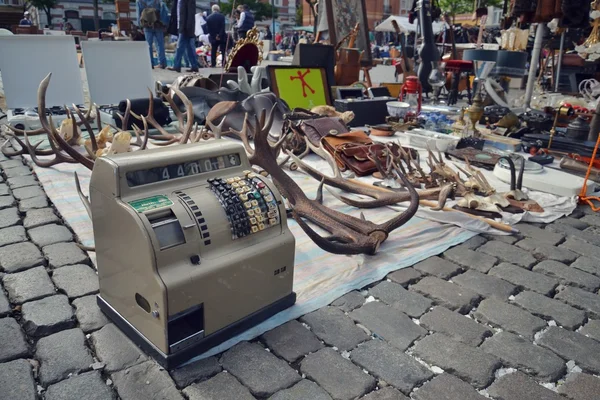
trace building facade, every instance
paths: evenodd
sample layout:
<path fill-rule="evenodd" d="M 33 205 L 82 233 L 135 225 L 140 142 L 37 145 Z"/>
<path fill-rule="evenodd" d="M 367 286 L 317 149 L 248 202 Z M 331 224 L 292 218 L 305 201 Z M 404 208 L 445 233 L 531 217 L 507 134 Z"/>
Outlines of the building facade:
<path fill-rule="evenodd" d="M 13 25 L 18 25 L 20 20 L 23 18 L 23 14 L 25 10 L 25 0 L 0 0 L 0 28 L 2 28 L 10 30 Z"/>
<path fill-rule="evenodd" d="M 412 6 L 413 0 L 365 0 L 367 18 L 369 25 L 369 29 L 373 30 L 375 26 L 388 17 L 394 15 L 406 16 L 411 8 Z M 310 26 L 314 24 L 314 21 L 308 5 L 304 0 L 303 3 L 303 26 Z"/>

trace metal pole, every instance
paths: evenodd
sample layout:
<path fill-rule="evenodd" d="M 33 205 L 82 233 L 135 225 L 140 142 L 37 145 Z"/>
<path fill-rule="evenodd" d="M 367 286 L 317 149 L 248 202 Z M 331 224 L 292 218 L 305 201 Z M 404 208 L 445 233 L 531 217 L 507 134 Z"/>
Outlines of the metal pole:
<path fill-rule="evenodd" d="M 563 55 L 565 36 L 566 30 L 561 33 L 560 46 L 558 58 L 558 62 L 556 74 L 555 86 L 554 91 L 558 93 L 559 86 L 559 82 L 561 70 Z"/>
<path fill-rule="evenodd" d="M 273 0 L 271 1 L 272 9 L 272 35 L 273 39 L 272 39 L 274 42 L 275 32 L 275 16 L 274 18 L 275 10 L 275 0 Z M 271 45 L 272 47 L 272 44 Z"/>
<path fill-rule="evenodd" d="M 524 105 L 526 109 L 530 107 L 531 100 L 533 93 L 538 62 L 541 51 L 543 35 L 544 35 L 545 23 L 538 23 L 536 31 L 534 45 L 532 53 L 529 73 L 527 83 L 525 95 L 525 101 Z"/>

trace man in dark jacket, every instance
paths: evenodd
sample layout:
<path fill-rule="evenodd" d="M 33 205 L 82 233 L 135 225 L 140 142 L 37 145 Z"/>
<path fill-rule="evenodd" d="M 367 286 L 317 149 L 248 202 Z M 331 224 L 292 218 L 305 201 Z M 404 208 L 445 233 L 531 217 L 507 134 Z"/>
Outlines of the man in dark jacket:
<path fill-rule="evenodd" d="M 222 56 L 222 65 L 226 65 L 226 49 L 227 37 L 225 29 L 226 21 L 224 15 L 220 13 L 220 7 L 217 5 L 213 5 L 211 14 L 207 19 L 206 23 L 209 36 L 209 40 L 211 45 L 211 67 L 216 67 L 217 53 L 219 49 Z"/>
<path fill-rule="evenodd" d="M 238 21 L 237 28 L 240 39 L 244 39 L 248 31 L 254 27 L 255 21 L 254 17 L 247 4 L 243 4 L 238 7 L 240 11 L 240 17 Z"/>
<path fill-rule="evenodd" d="M 184 53 L 187 53 L 191 64 L 189 72 L 198 72 L 199 66 L 198 60 L 195 51 L 195 21 L 196 7 L 195 0 L 174 0 L 171 9 L 171 14 L 169 26 L 167 32 L 173 35 L 178 35 L 178 38 L 173 67 L 167 68 L 177 72 L 181 72 L 181 63 Z"/>

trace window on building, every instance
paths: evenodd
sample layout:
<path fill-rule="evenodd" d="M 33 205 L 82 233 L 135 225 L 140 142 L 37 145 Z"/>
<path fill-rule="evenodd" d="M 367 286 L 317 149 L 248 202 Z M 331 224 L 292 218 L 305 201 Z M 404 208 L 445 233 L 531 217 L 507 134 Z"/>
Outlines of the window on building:
<path fill-rule="evenodd" d="M 277 8 L 278 7 L 282 6 L 282 1 L 280 0 L 274 0 L 274 4 Z"/>
<path fill-rule="evenodd" d="M 409 7 L 409 0 L 401 0 L 400 5 L 400 12 L 402 13 L 403 11 L 407 12 L 412 5 L 412 3 Z"/>
<path fill-rule="evenodd" d="M 75 10 L 65 10 L 64 14 L 65 18 L 70 19 L 79 19 L 79 12 Z"/>
<path fill-rule="evenodd" d="M 115 12 L 103 12 L 103 19 L 106 20 L 117 20 L 117 16 Z"/>

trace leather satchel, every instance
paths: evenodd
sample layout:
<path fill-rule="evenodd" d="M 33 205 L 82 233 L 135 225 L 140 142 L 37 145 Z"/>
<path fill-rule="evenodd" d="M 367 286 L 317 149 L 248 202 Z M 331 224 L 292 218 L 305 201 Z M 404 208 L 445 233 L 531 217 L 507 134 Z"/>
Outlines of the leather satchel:
<path fill-rule="evenodd" d="M 296 130 L 302 135 L 306 137 L 314 146 L 319 146 L 322 138 L 329 135 L 333 135 L 333 136 L 349 132 L 349 131 L 342 119 L 335 117 L 325 117 L 321 118 L 304 120 L 296 126 Z"/>

